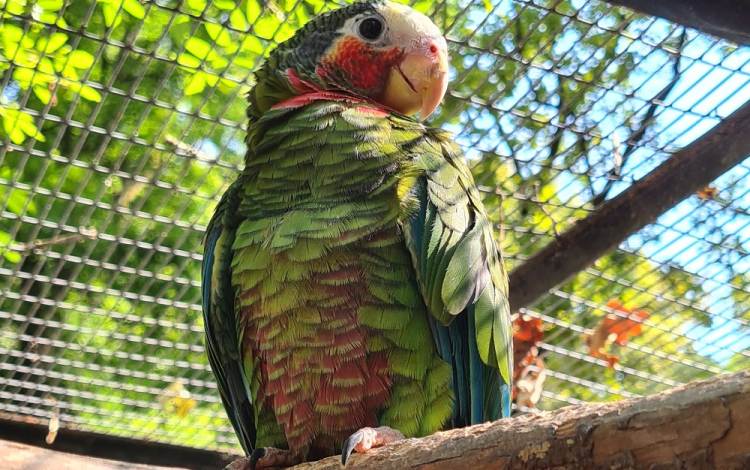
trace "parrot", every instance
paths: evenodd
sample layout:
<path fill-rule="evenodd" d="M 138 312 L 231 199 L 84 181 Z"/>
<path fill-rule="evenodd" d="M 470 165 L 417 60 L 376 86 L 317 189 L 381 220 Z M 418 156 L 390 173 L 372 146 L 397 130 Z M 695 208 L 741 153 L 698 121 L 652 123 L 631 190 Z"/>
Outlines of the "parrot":
<path fill-rule="evenodd" d="M 318 15 L 270 52 L 255 72 L 255 82 L 248 94 L 245 165 L 220 199 L 205 232 L 201 288 L 207 354 L 220 397 L 246 456 L 230 468 L 285 467 L 340 454 L 344 466 L 354 453 L 364 453 L 390 442 L 509 417 L 513 357 L 507 274 L 490 221 L 463 154 L 448 132 L 423 123 L 439 107 L 447 91 L 449 72 L 447 41 L 429 17 L 404 5 L 385 0 L 358 2 Z"/>

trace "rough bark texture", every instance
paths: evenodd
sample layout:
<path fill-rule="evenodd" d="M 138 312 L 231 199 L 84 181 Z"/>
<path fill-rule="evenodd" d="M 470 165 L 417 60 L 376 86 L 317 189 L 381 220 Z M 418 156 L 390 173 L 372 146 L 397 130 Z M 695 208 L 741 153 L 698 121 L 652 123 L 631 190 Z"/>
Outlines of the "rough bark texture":
<path fill-rule="evenodd" d="M 5 470 L 185 470 L 174 467 L 156 467 L 87 457 L 60 452 L 13 442 L 0 440 L 0 469 Z"/>
<path fill-rule="evenodd" d="M 188 468 L 196 470 L 213 470 L 221 468 L 225 463 L 237 457 L 223 453 L 122 437 L 80 430 L 67 427 L 62 422 L 53 444 L 49 445 L 45 443 L 49 430 L 48 420 L 29 416 L 15 417 L 6 413 L 0 413 L 0 441 L 5 440 L 39 446 L 61 457 L 66 462 L 65 456 L 72 454 L 134 464 L 144 464 Z M 6 470 L 4 458 L 5 454 L 0 446 L 0 470 Z M 10 467 L 19 468 L 37 469 L 36 465 L 27 467 Z"/>
<path fill-rule="evenodd" d="M 349 470 L 366 469 L 391 470 L 462 470 L 466 469 L 489 470 L 587 470 L 621 469 L 676 470 L 750 469 L 750 370 L 691 384 L 648 397 L 617 402 L 584 405 L 445 432 L 419 440 L 412 439 L 363 455 L 354 455 L 347 466 Z M 330 458 L 318 462 L 296 466 L 294 470 L 341 470 L 339 458 Z"/>
<path fill-rule="evenodd" d="M 721 470 L 750 469 L 750 370 L 676 388 L 648 397 L 616 402 L 583 405 L 440 433 L 423 439 L 410 439 L 361 455 L 353 454 L 347 470 L 377 469 L 382 470 L 533 470 L 646 470 Z M 158 468 L 89 458 L 22 444 L 0 441 L 0 470 L 112 470 L 118 469 L 154 470 Z M 341 470 L 339 456 L 297 466 L 290 470 Z M 184 463 L 167 445 L 163 461 L 171 455 Z M 193 465 L 179 464 L 189 468 L 206 468 L 196 460 Z"/>

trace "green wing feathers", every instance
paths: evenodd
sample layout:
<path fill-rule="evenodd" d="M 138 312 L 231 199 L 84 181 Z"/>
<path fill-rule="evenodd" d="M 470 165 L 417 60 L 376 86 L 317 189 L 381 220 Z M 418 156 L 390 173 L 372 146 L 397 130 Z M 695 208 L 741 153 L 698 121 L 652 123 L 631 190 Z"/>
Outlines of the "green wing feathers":
<path fill-rule="evenodd" d="M 465 352 L 464 357 L 454 358 L 454 375 L 465 375 L 467 381 L 454 381 L 454 388 L 483 386 L 482 400 L 486 401 L 499 393 L 492 383 L 503 389 L 503 414 L 508 414 L 510 403 L 507 389 L 511 382 L 512 356 L 512 334 L 507 296 L 507 275 L 495 244 L 492 227 L 461 153 L 442 131 L 427 130 L 427 137 L 419 147 L 411 150 L 418 154 L 417 162 L 423 170 L 414 190 L 414 196 L 420 206 L 417 216 L 408 221 L 405 236 L 407 245 L 411 251 L 423 295 L 429 311 L 435 319 L 447 332 L 436 326 L 435 338 L 444 360 L 448 360 L 457 348 Z M 496 419 L 500 417 L 485 411 L 476 396 L 472 403 L 463 403 L 467 416 L 460 422 L 468 424 L 485 419 Z M 460 409 L 462 397 L 469 398 L 476 390 L 455 390 Z M 476 355 L 488 370 L 476 365 Z M 492 377 L 493 371 L 499 372 L 498 381 Z M 467 341 L 460 336 L 471 334 Z M 480 380 L 483 373 L 489 375 Z"/>

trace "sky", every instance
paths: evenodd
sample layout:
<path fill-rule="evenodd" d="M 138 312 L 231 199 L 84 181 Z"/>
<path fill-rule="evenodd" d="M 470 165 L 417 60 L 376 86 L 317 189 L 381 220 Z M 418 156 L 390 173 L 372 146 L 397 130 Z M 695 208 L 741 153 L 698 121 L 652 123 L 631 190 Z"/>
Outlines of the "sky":
<path fill-rule="evenodd" d="M 661 216 L 648 232 L 659 236 L 646 239 L 643 231 L 632 235 L 620 247 L 636 251 L 658 264 L 676 266 L 705 280 L 701 288 L 710 293 L 702 302 L 702 307 L 712 315 L 711 327 L 685 323 L 682 333 L 692 340 L 697 352 L 723 364 L 736 353 L 750 349 L 750 326 L 734 319 L 736 305 L 732 298 L 733 288 L 728 283 L 733 276 L 747 273 L 750 267 L 750 185 L 748 178 L 750 163 L 750 158 L 716 180 L 713 185 L 721 191 L 717 201 L 702 201 L 695 196 L 688 198 Z M 642 147 L 631 154 L 621 169 L 622 179 L 614 184 L 607 199 L 614 198 L 669 157 L 670 153 L 689 145 L 750 99 L 750 47 L 742 47 L 727 53 L 731 45 L 689 29 L 687 39 L 680 58 L 680 78 L 656 112 L 656 120 Z M 591 103 L 586 119 L 599 122 L 597 131 L 603 139 L 592 152 L 600 174 L 593 186 L 597 192 L 607 183 L 601 170 L 610 170 L 615 144 L 622 155 L 631 131 L 622 110 L 640 110 L 641 118 L 649 101 L 668 85 L 673 77 L 672 62 L 669 53 L 638 40 L 630 40 L 620 37 L 617 52 L 629 51 L 642 57 L 628 77 L 629 89 L 636 91 L 626 99 L 620 86 L 601 94 L 597 102 Z M 493 151 L 528 163 L 520 170 L 525 177 L 540 169 L 534 162 L 544 157 L 530 144 L 511 149 L 492 128 L 498 123 L 487 113 L 472 116 L 474 127 L 490 130 L 479 142 L 461 133 L 462 126 L 449 126 L 463 146 Z M 513 94 L 495 104 L 500 108 L 513 109 L 533 92 L 534 80 L 543 76 L 537 85 L 554 89 L 556 81 L 551 71 L 531 68 L 525 77 L 520 77 Z M 584 194 L 587 188 L 570 171 L 562 171 L 555 181 L 558 189 L 557 198 L 574 206 L 588 199 Z M 681 32 L 665 20 L 646 21 L 627 30 L 644 36 L 652 43 L 661 43 L 669 34 L 676 38 Z M 555 46 L 562 54 L 567 50 L 574 50 L 579 36 L 565 33 Z M 513 16 L 513 3 L 504 0 L 493 3 L 497 16 Z M 486 15 L 477 10 L 470 18 L 479 26 Z M 736 245 L 721 252 L 715 249 L 717 244 Z M 479 158 L 479 152 L 467 150 L 469 160 Z M 572 1 L 574 8 L 585 8 L 586 1 Z M 539 108 L 536 113 L 557 113 L 554 106 L 550 110 Z M 478 66 L 490 69 L 493 64 L 479 61 Z"/>

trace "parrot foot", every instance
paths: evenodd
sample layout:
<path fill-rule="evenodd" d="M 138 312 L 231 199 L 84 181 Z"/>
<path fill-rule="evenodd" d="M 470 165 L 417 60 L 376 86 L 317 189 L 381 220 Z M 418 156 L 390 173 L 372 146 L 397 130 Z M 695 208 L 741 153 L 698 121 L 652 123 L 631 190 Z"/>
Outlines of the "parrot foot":
<path fill-rule="evenodd" d="M 261 447 L 253 450 L 250 456 L 232 462 L 225 467 L 224 470 L 251 470 L 278 469 L 290 467 L 303 462 L 299 457 L 293 455 L 290 451 L 268 447 Z"/>
<path fill-rule="evenodd" d="M 345 465 L 353 451 L 360 453 L 364 453 L 373 448 L 382 446 L 405 438 L 404 434 L 399 431 L 386 426 L 375 428 L 366 427 L 359 430 L 350 436 L 344 443 L 342 453 L 342 465 Z"/>

